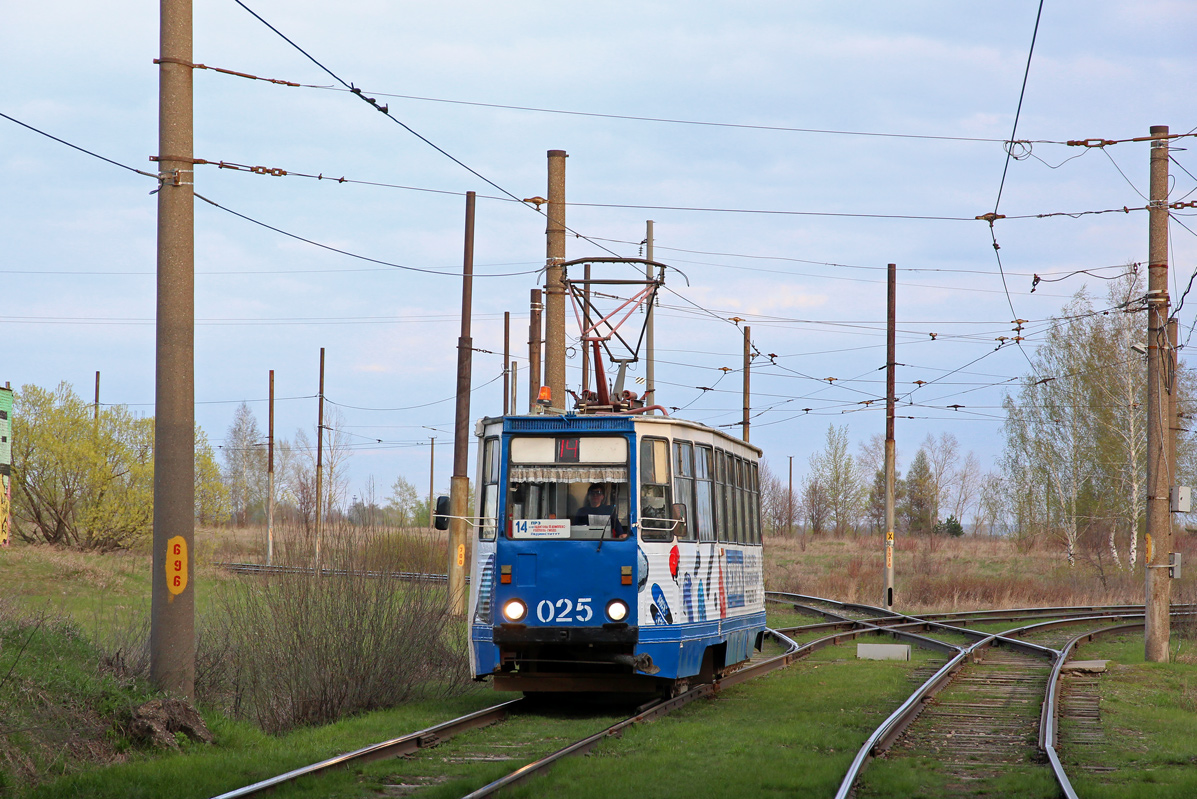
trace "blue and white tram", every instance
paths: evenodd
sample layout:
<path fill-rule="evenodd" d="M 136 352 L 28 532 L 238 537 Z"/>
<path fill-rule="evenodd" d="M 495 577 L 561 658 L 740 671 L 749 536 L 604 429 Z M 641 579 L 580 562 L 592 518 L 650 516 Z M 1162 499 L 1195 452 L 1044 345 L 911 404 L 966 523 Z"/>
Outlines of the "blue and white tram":
<path fill-rule="evenodd" d="M 713 428 L 666 417 L 568 414 L 484 418 L 479 424 L 478 518 L 469 605 L 471 662 L 476 680 L 492 674 L 495 689 L 531 692 L 582 691 L 669 692 L 691 680 L 704 681 L 749 657 L 760 646 L 765 625 L 758 473 L 759 449 Z"/>

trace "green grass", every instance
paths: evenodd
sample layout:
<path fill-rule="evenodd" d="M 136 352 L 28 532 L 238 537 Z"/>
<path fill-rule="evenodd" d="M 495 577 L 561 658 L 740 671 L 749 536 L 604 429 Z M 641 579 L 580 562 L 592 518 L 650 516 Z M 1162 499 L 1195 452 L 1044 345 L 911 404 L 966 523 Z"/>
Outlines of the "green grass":
<path fill-rule="evenodd" d="M 114 624 L 127 625 L 148 616 L 152 583 L 152 561 L 149 555 L 124 552 L 94 553 L 15 544 L 9 548 L 0 548 L 0 572 L 3 576 L 5 598 L 18 601 L 29 609 L 43 608 L 53 613 L 68 615 L 90 634 Z M 200 566 L 195 584 L 195 597 L 197 614 L 210 606 L 229 577 L 220 570 Z"/>
<path fill-rule="evenodd" d="M 1075 657 L 1082 659 L 1110 659 L 1109 670 L 1099 678 L 1104 743 L 1064 751 L 1063 758 L 1077 793 L 1094 799 L 1152 797 L 1197 797 L 1197 662 L 1145 663 L 1143 634 L 1130 634 L 1087 643 Z M 1115 773 L 1099 774 L 1083 771 L 1086 764 L 1116 767 Z M 1067 735 L 1068 719 L 1062 720 L 1062 735 Z M 1174 636 L 1174 646 L 1181 642 Z"/>
<path fill-rule="evenodd" d="M 130 747 L 116 724 L 134 707 L 151 698 L 147 687 L 132 681 L 119 680 L 96 669 L 98 654 L 74 623 L 65 617 L 45 615 L 19 619 L 9 606 L 0 606 L 0 796 L 45 774 L 68 774 L 83 768 L 96 759 L 121 758 Z"/>
<path fill-rule="evenodd" d="M 364 746 L 397 737 L 508 699 L 513 696 L 481 690 L 457 698 L 413 703 L 397 709 L 376 712 L 317 728 L 305 729 L 277 738 L 265 735 L 251 725 L 208 715 L 207 719 L 216 738 L 215 746 L 191 744 L 178 754 L 139 753 L 129 762 L 63 778 L 27 793 L 25 799 L 50 799 L 85 796 L 97 799 L 137 799 L 168 796 L 177 799 L 212 796 Z M 306 779 L 297 785 L 275 791 L 278 797 L 327 796 L 355 783 L 354 773 L 339 770 L 326 776 Z"/>
<path fill-rule="evenodd" d="M 716 699 L 695 702 L 663 719 L 635 727 L 620 738 L 605 742 L 588 757 L 566 760 L 547 775 L 509 791 L 511 797 L 567 796 L 582 799 L 616 796 L 647 796 L 684 799 L 770 794 L 802 796 L 832 794 L 859 747 L 874 728 L 909 692 L 911 663 L 855 661 L 853 647 L 826 649 L 784 670 L 724 691 Z M 446 785 L 444 792 L 428 792 L 428 797 L 459 796 L 465 791 Z"/>

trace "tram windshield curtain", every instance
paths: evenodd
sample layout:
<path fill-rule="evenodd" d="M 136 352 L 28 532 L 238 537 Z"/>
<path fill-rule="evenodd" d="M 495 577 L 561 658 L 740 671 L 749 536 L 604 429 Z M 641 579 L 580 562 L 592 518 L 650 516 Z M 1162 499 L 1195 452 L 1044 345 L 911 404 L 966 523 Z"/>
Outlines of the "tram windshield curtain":
<path fill-rule="evenodd" d="M 628 471 L 626 467 L 612 466 L 582 466 L 572 465 L 567 467 L 555 466 L 510 466 L 508 478 L 511 483 L 535 482 L 566 483 L 626 483 L 628 479 Z"/>

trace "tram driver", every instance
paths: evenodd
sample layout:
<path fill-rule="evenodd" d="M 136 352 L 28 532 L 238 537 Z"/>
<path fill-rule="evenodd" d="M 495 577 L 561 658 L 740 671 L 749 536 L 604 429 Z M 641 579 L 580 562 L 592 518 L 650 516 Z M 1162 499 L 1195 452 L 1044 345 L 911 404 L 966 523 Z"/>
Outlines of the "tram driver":
<path fill-rule="evenodd" d="M 589 486 L 584 504 L 578 508 L 570 522 L 575 525 L 587 525 L 595 527 L 610 527 L 612 537 L 616 539 L 623 539 L 627 537 L 627 532 L 620 523 L 615 506 L 607 502 L 606 488 L 600 483 L 594 483 Z"/>

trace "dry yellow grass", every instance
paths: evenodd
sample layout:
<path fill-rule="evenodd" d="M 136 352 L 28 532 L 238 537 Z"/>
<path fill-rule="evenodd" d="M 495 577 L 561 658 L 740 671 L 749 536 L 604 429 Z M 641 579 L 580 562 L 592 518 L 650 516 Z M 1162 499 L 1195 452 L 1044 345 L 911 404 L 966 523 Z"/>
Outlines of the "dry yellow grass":
<path fill-rule="evenodd" d="M 898 538 L 895 555 L 895 607 L 906 612 L 924 612 L 1043 606 L 1070 606 L 1142 604 L 1144 591 L 1141 561 L 1134 571 L 1097 559 L 1093 553 L 1080 555 L 1070 568 L 1060 547 L 1050 540 L 1029 544 L 1009 539 L 967 536 L 960 538 L 926 537 Z M 884 586 L 884 542 L 880 536 L 837 537 L 824 535 L 801 538 L 770 538 L 766 539 L 765 576 L 767 588 L 877 605 L 881 603 Z M 1174 602 L 1197 601 L 1197 576 L 1190 570 L 1172 585 Z M 1193 564 L 1197 545 L 1187 533 L 1178 534 L 1176 548 L 1185 553 L 1184 562 Z"/>

